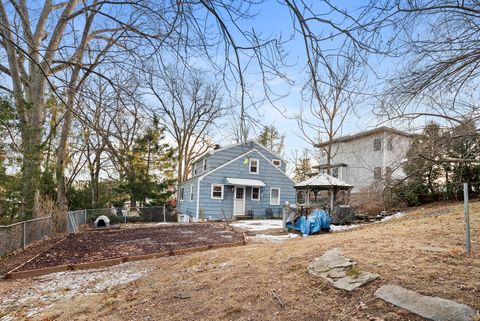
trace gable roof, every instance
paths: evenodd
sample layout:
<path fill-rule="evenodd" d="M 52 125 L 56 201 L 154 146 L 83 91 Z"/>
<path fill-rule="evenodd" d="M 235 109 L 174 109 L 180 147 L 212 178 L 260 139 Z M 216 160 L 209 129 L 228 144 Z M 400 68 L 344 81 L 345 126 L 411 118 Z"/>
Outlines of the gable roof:
<path fill-rule="evenodd" d="M 327 174 L 323 173 L 318 175 L 317 175 L 295 185 L 296 188 L 301 187 L 335 187 L 350 188 L 354 186 L 352 185 L 351 185 L 337 178 Z"/>
<path fill-rule="evenodd" d="M 383 126 L 371 130 L 360 132 L 356 134 L 348 135 L 337 138 L 330 141 L 326 142 L 319 143 L 314 145 L 314 147 L 319 148 L 326 146 L 330 144 L 350 141 L 353 140 L 378 133 L 387 132 L 398 135 L 406 137 L 413 137 L 413 134 L 408 133 L 392 128 Z"/>
<path fill-rule="evenodd" d="M 272 164 L 266 156 L 262 153 L 256 149 L 254 148 L 253 148 L 248 151 L 244 153 L 217 167 L 210 171 L 195 178 L 199 178 L 197 179 L 202 180 L 203 178 L 212 174 L 224 167 L 245 156 L 253 152 L 256 152 L 263 158 L 267 161 L 267 163 L 280 173 L 291 181 L 293 182 L 293 180 L 284 172 L 278 167 Z"/>
<path fill-rule="evenodd" d="M 215 150 L 210 150 L 205 154 L 212 155 L 218 152 L 242 145 L 255 144 L 267 151 L 273 155 L 278 159 L 284 162 L 284 163 L 288 163 L 285 159 L 272 151 L 260 143 L 254 140 L 255 139 L 251 139 L 244 142 L 228 145 Z M 205 156 L 204 155 L 198 158 L 200 159 Z M 253 149 L 254 147 L 255 146 L 250 147 Z"/>

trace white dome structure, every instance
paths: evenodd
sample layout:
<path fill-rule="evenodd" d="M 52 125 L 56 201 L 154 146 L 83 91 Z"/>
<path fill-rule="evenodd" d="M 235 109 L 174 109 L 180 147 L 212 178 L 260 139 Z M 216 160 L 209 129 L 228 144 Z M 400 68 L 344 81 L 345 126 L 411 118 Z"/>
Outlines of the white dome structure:
<path fill-rule="evenodd" d="M 108 217 L 104 215 L 98 216 L 94 223 L 94 227 L 97 228 L 105 227 L 109 227 L 110 221 Z"/>

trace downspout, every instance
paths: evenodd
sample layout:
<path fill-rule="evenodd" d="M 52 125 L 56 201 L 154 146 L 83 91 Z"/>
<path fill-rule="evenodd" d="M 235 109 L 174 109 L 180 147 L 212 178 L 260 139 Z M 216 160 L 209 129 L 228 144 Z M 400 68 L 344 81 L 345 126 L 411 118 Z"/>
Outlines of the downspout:
<path fill-rule="evenodd" d="M 203 176 L 202 176 L 198 178 L 197 185 L 197 193 L 196 208 L 195 215 L 197 221 L 199 218 L 199 211 L 200 193 L 200 185 L 201 181 L 203 178 Z"/>

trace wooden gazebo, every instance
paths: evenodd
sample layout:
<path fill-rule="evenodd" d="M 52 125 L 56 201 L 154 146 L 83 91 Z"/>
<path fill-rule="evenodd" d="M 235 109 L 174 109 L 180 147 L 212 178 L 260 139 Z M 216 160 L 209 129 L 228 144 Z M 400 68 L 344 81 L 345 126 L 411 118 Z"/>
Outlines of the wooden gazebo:
<path fill-rule="evenodd" d="M 353 186 L 337 178 L 327 174 L 322 173 L 308 179 L 295 185 L 296 193 L 296 201 L 297 205 L 309 208 L 314 208 L 312 207 L 321 208 L 330 202 L 330 210 L 332 210 L 337 200 L 337 192 L 344 190 L 347 198 L 344 202 L 348 202 L 351 190 Z M 323 191 L 329 191 L 329 197 L 327 198 L 321 196 Z"/>

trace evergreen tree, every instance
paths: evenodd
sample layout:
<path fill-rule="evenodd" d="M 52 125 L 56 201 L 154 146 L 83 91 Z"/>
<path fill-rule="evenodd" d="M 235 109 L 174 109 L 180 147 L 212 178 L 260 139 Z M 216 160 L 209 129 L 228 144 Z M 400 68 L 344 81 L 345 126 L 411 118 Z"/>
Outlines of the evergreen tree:
<path fill-rule="evenodd" d="M 137 201 L 142 206 L 154 203 L 164 203 L 175 193 L 172 187 L 174 184 L 175 152 L 165 140 L 165 129 L 159 126 L 158 118 L 154 118 L 151 126 L 146 129 L 144 133 L 137 138 L 132 149 L 128 151 L 125 151 L 127 164 L 125 164 L 128 169 L 121 174 L 123 183 L 120 188 L 130 196 L 131 207 L 137 206 Z"/>
<path fill-rule="evenodd" d="M 298 182 L 300 182 L 306 180 L 311 172 L 311 163 L 309 155 L 307 150 L 306 149 L 303 153 L 302 157 L 299 158 L 296 162 L 294 172 L 294 180 Z"/>
<path fill-rule="evenodd" d="M 284 148 L 284 142 L 285 136 L 279 133 L 275 126 L 271 125 L 272 126 L 264 126 L 262 130 L 257 139 L 257 142 L 261 144 L 277 155 L 282 156 Z"/>

